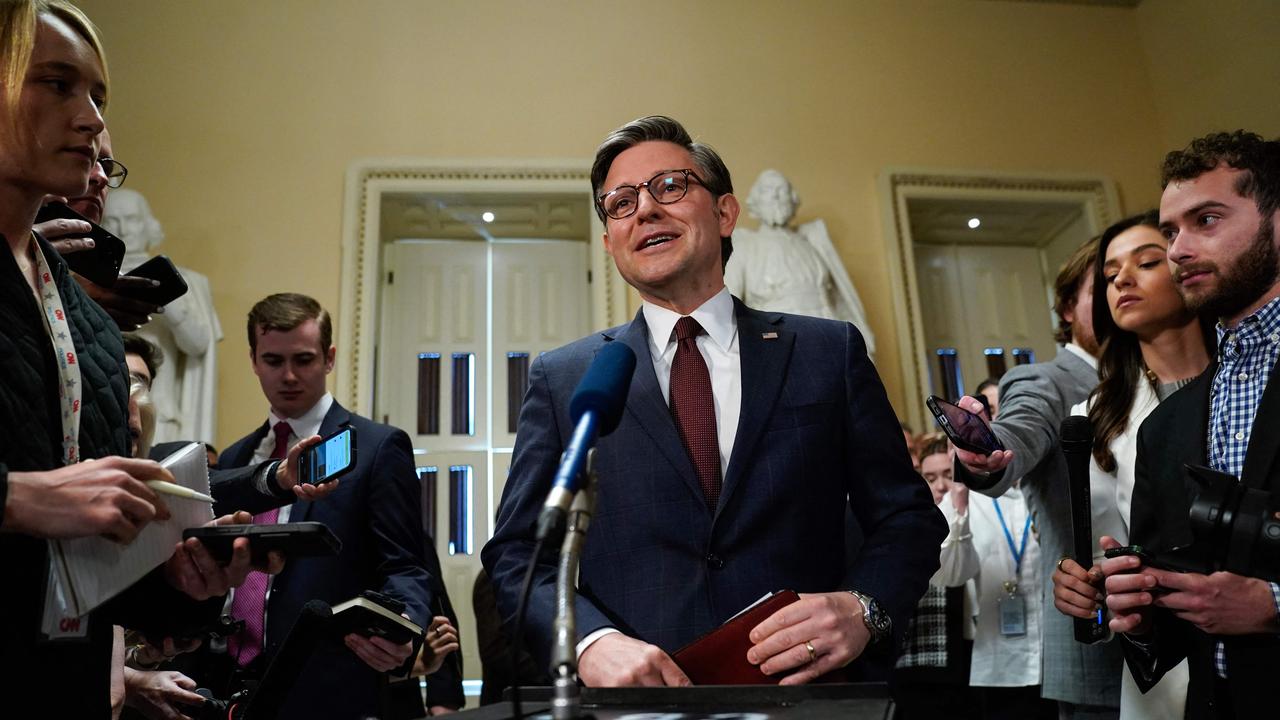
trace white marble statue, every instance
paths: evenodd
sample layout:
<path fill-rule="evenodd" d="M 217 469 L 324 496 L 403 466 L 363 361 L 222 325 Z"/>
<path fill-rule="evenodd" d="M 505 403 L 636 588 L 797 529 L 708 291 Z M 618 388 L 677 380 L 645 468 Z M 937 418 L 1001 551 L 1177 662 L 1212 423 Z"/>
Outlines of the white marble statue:
<path fill-rule="evenodd" d="M 869 354 L 874 357 L 875 343 L 862 302 L 830 239 L 824 222 L 819 218 L 793 229 L 789 224 L 801 201 L 785 175 L 768 168 L 760 174 L 745 201 L 749 214 L 761 223 L 757 231 L 739 227 L 733 234 L 733 252 L 726 266 L 725 281 L 731 292 L 752 308 L 842 320 L 853 323 L 864 336 Z"/>
<path fill-rule="evenodd" d="M 213 306 L 208 278 L 192 270 L 179 268 L 188 285 L 188 292 L 166 306 L 164 313 L 156 315 L 136 333 L 157 344 L 164 352 L 164 362 L 154 377 L 151 395 L 156 407 L 155 443 L 183 440 L 213 442 L 216 431 L 216 343 L 224 337 Z M 148 203 L 140 193 L 129 189 L 115 189 L 108 195 L 102 225 L 125 241 L 127 253 L 121 269 L 126 272 L 148 260 L 152 249 L 164 241 L 161 225 L 152 215 Z"/>

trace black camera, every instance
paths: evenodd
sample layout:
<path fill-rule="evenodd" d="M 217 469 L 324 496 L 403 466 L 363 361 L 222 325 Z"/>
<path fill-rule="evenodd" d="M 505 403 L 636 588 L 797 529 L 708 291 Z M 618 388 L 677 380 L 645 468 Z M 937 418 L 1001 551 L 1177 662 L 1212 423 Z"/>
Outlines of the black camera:
<path fill-rule="evenodd" d="M 1223 571 L 1280 583 L 1280 515 L 1268 490 L 1249 487 L 1231 475 L 1200 466 L 1185 465 L 1187 472 L 1200 489 L 1190 506 L 1189 519 L 1194 539 L 1191 544 L 1160 553 L 1154 565 L 1171 569 L 1206 574 Z"/>

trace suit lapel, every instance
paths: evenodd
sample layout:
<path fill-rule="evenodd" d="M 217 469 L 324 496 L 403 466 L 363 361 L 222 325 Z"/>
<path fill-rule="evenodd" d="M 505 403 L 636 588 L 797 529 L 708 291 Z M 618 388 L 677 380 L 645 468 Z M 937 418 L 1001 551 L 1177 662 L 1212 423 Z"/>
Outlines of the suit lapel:
<path fill-rule="evenodd" d="M 636 355 L 637 361 L 627 399 L 626 410 L 652 439 L 659 450 L 691 490 L 701 499 L 702 493 L 690 459 L 677 432 L 667 404 L 663 397 L 654 369 L 650 350 L 648 329 L 641 310 L 629 325 L 616 339 L 631 348 Z"/>
<path fill-rule="evenodd" d="M 350 421 L 350 413 L 335 400 L 326 414 L 319 429 L 319 436 L 328 437 Z M 298 500 L 292 504 L 289 518 L 291 522 L 301 522 L 309 520 L 313 505 L 312 501 Z M 357 463 L 360 457 L 357 449 Z M 356 439 L 357 445 L 360 439 L 357 435 Z"/>
<path fill-rule="evenodd" d="M 737 318 L 740 358 L 742 398 L 739 421 L 718 507 L 723 507 L 739 485 L 756 446 L 769 420 L 785 380 L 787 368 L 795 340 L 795 333 L 785 329 L 781 315 L 750 310 L 735 297 L 735 313 Z"/>
<path fill-rule="evenodd" d="M 1264 489 L 1270 488 L 1273 483 L 1270 472 L 1280 447 L 1280 434 L 1272 430 L 1280 425 L 1280 386 L 1273 366 L 1272 372 L 1256 412 L 1242 472 L 1242 480 L 1249 487 Z"/>
<path fill-rule="evenodd" d="M 259 447 L 270 431 L 269 422 L 264 422 L 260 427 L 240 442 L 230 460 L 228 467 L 245 467 L 252 463 L 255 450 Z"/>

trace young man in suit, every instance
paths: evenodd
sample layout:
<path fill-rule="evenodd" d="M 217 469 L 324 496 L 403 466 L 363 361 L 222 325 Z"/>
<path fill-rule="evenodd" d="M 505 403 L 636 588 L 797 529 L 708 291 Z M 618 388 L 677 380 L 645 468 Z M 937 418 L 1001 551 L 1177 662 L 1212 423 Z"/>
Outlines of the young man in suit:
<path fill-rule="evenodd" d="M 1130 540 L 1159 556 L 1194 543 L 1188 509 L 1198 490 L 1183 465 L 1202 465 L 1238 477 L 1243 485 L 1272 495 L 1268 507 L 1275 509 L 1280 477 L 1276 459 L 1280 449 L 1280 383 L 1270 384 L 1280 349 L 1280 258 L 1274 227 L 1280 220 L 1280 144 L 1243 131 L 1207 135 L 1165 157 L 1159 227 L 1170 241 L 1168 259 L 1178 287 L 1190 309 L 1216 319 L 1217 357 L 1205 373 L 1159 405 L 1139 429 Z M 1103 561 L 1113 631 L 1125 633 L 1124 650 L 1136 682 L 1145 691 L 1185 657 L 1189 660 L 1188 719 L 1274 716 L 1274 669 L 1280 658 L 1280 585 L 1230 572 L 1175 573 L 1140 564 L 1136 557 L 1122 557 Z M 1258 545 L 1255 566 L 1271 548 Z"/>
<path fill-rule="evenodd" d="M 728 294 L 722 275 L 739 209 L 724 162 L 670 118 L 655 116 L 634 121 L 611 133 L 597 151 L 591 178 L 607 249 L 623 278 L 639 292 L 644 306 L 630 324 L 596 334 L 541 356 L 533 365 L 495 536 L 481 554 L 505 616 L 513 616 L 523 570 L 530 555 L 534 522 L 572 428 L 567 401 L 599 349 L 608 342 L 626 343 L 638 359 L 620 426 L 597 444 L 598 504 L 582 558 L 577 609 L 579 666 L 582 680 L 592 686 L 689 684 L 668 653 L 714 628 L 770 591 L 794 588 L 803 598 L 753 628 L 746 660 L 794 685 L 853 662 L 871 645 L 889 646 L 890 625 L 903 626 L 935 569 L 946 526 L 911 465 L 900 428 L 858 331 L 848 323 L 752 310 Z M 547 561 L 540 562 L 527 617 L 535 657 L 544 664 L 551 643 L 555 568 Z M 855 556 L 845 554 L 845 538 L 853 533 L 864 539 Z"/>
<path fill-rule="evenodd" d="M 405 602 L 407 617 L 425 629 L 431 621 L 432 592 L 423 556 L 420 486 L 415 473 L 410 440 L 403 431 L 348 412 L 326 391 L 325 378 L 332 371 L 335 355 L 330 316 L 315 300 L 304 295 L 288 293 L 269 296 L 255 305 L 247 318 L 252 365 L 270 406 L 266 423 L 232 445 L 220 456 L 220 467 L 232 469 L 280 456 L 299 439 L 315 435 L 328 436 L 347 424 L 356 430 L 356 463 L 330 497 L 318 502 L 300 500 L 279 510 L 278 517 L 255 516 L 257 522 L 319 521 L 330 527 L 342 542 L 341 553 L 329 558 L 289 558 L 285 570 L 269 583 L 248 581 L 228 602 L 232 616 L 246 621 L 246 630 L 227 642 L 227 655 L 237 674 L 259 675 L 283 642 L 305 602 L 316 598 L 332 605 L 351 599 L 366 590 L 376 590 Z M 288 718 L 330 717 L 355 718 L 378 713 L 379 674 L 408 669 L 420 640 L 395 646 L 383 639 L 349 635 L 337 641 L 321 643 L 300 674 L 280 716 Z"/>

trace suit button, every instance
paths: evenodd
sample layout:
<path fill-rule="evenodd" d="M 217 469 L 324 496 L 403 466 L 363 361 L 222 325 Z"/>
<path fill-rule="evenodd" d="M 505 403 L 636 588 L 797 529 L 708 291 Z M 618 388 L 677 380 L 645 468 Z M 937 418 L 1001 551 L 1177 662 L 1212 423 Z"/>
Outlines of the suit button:
<path fill-rule="evenodd" d="M 714 554 L 707 554 L 706 561 L 709 567 L 713 569 L 722 569 L 724 565 L 724 562 L 721 558 Z"/>

